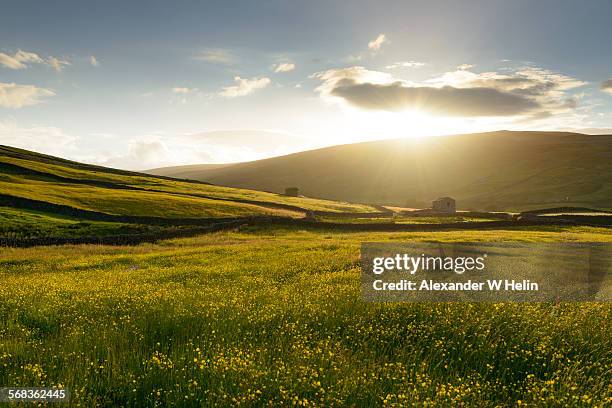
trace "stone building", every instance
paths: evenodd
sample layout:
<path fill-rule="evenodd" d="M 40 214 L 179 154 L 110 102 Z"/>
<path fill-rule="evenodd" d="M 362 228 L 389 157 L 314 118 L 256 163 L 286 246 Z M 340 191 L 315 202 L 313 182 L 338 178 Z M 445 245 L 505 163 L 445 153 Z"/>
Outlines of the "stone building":
<path fill-rule="evenodd" d="M 437 199 L 432 202 L 432 210 L 437 212 L 450 213 L 456 213 L 456 202 L 453 198 L 449 197 L 442 197 Z"/>
<path fill-rule="evenodd" d="M 288 187 L 286 188 L 285 189 L 285 194 L 286 196 L 290 196 L 297 197 L 299 194 L 299 189 L 296 187 Z"/>

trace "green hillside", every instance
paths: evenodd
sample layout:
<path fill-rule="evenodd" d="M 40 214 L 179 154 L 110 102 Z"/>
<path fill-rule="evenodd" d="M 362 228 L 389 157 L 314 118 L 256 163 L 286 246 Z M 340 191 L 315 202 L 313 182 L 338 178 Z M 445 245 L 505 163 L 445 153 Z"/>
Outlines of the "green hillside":
<path fill-rule="evenodd" d="M 24 209 L 5 207 L 0 207 L 0 237 L 27 238 L 60 237 L 69 237 L 76 238 L 81 237 L 96 236 L 100 237 L 121 234 L 138 234 L 161 231 L 164 227 L 111 222 L 91 221 L 85 221 L 72 217 Z"/>
<path fill-rule="evenodd" d="M 612 208 L 612 136 L 554 132 L 517 132 L 502 131 L 496 132 L 415 139 L 379 141 L 331 147 L 268 159 L 216 168 L 201 168 L 196 179 L 229 186 L 279 192 L 286 186 L 298 186 L 305 195 L 335 200 L 420 207 L 429 205 L 430 201 L 440 196 L 451 196 L 458 200 L 458 208 L 485 210 L 521 210 L 565 205 L 604 208 Z M 189 166 L 183 174 L 173 167 L 172 174 L 177 177 L 196 176 L 194 166 Z M 167 174 L 163 169 L 157 169 L 156 174 Z"/>
<path fill-rule="evenodd" d="M 180 180 L 83 164 L 10 147 L 0 146 L 0 193 L 6 201 L 14 197 L 89 211 L 122 216 L 146 216 L 172 218 L 235 217 L 239 216 L 268 215 L 303 217 L 305 209 L 334 212 L 369 212 L 375 210 L 370 206 L 298 197 L 288 197 L 270 193 L 216 186 L 205 183 Z"/>

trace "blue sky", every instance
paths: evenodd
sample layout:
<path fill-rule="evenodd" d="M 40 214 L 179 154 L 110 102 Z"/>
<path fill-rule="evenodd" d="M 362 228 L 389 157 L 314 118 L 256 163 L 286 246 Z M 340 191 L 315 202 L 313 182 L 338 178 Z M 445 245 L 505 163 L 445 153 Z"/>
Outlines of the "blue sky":
<path fill-rule="evenodd" d="M 44 1 L 3 1 L 0 16 L 0 142 L 85 161 L 126 168 L 139 169 L 164 165 L 251 160 L 320 146 L 366 140 L 504 129 L 612 129 L 612 66 L 610 49 L 612 5 L 609 1 L 370 1 L 295 1 L 191 1 L 104 2 Z"/>

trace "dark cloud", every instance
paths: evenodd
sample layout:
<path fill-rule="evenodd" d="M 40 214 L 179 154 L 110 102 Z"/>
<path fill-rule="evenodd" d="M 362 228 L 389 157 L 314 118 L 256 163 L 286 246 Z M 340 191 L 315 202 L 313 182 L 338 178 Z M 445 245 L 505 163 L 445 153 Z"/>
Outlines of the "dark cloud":
<path fill-rule="evenodd" d="M 352 79 L 346 78 L 336 82 L 334 87 L 330 91 L 331 95 L 342 98 L 353 105 L 365 109 L 393 111 L 397 111 L 409 108 L 416 108 L 435 114 L 447 116 L 462 116 L 466 117 L 487 116 L 510 116 L 522 114 L 540 108 L 539 104 L 533 100 L 521 95 L 510 93 L 487 87 L 456 88 L 451 86 L 435 87 L 410 87 L 399 81 L 388 84 L 360 83 Z"/>
<path fill-rule="evenodd" d="M 601 89 L 607 92 L 612 93 L 612 79 L 609 79 L 601 83 Z"/>
<path fill-rule="evenodd" d="M 323 97 L 335 97 L 362 109 L 394 111 L 415 108 L 440 116 L 453 117 L 521 117 L 533 121 L 559 115 L 572 115 L 579 107 L 581 95 L 572 95 L 568 91 L 586 85 L 584 81 L 553 71 L 536 67 L 525 67 L 518 69 L 505 69 L 501 72 L 489 72 L 475 73 L 468 70 L 466 66 L 456 71 L 451 71 L 421 83 L 415 83 L 395 78 L 389 73 L 374 71 L 358 66 L 317 72 L 310 77 L 323 81 L 317 90 Z"/>

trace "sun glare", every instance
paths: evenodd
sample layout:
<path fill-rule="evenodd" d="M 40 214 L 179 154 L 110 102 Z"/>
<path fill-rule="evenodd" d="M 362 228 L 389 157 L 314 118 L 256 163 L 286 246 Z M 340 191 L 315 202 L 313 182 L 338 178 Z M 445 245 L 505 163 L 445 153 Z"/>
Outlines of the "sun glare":
<path fill-rule="evenodd" d="M 363 110 L 351 109 L 347 113 L 349 121 L 342 121 L 342 126 L 338 128 L 333 139 L 339 143 L 364 140 L 399 138 L 415 138 L 441 135 L 487 131 L 492 124 L 486 121 L 462 118 L 438 117 L 416 109 L 396 112 L 379 111 L 375 112 L 364 112 Z M 350 124 L 347 129 L 346 123 Z"/>

